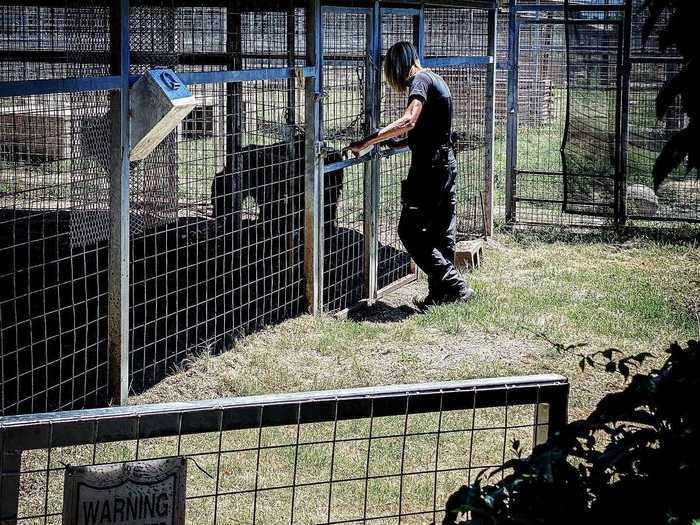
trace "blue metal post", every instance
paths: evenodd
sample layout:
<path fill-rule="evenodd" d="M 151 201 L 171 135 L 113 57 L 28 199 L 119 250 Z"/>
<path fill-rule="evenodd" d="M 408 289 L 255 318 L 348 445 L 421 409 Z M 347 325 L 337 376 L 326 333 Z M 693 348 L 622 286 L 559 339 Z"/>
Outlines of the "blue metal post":
<path fill-rule="evenodd" d="M 129 0 L 121 0 L 113 5 L 111 25 L 112 31 L 112 74 L 120 77 L 120 88 L 112 91 L 110 97 L 112 121 L 111 159 L 110 166 L 110 194 L 111 228 L 109 263 L 108 340 L 110 364 L 110 391 L 112 405 L 123 405 L 127 401 L 129 389 L 129 193 L 129 153 L 130 149 L 129 114 Z"/>
<path fill-rule="evenodd" d="M 514 224 L 517 219 L 516 199 L 517 185 L 517 157 L 518 151 L 517 144 L 518 122 L 518 86 L 519 26 L 517 18 L 516 0 L 510 0 L 509 12 L 508 57 L 507 115 L 506 187 L 506 224 Z"/>

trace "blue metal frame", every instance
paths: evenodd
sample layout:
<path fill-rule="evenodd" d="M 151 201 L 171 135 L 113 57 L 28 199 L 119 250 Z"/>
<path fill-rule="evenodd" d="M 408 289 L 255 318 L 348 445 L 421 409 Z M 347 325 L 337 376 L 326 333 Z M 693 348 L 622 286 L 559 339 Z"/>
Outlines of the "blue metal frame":
<path fill-rule="evenodd" d="M 618 5 L 569 5 L 569 11 L 586 12 L 584 11 L 599 12 L 621 12 L 625 10 L 625 4 L 620 4 Z M 518 4 L 514 6 L 514 12 L 564 12 L 564 5 L 562 4 L 539 5 L 529 4 Z"/>
<path fill-rule="evenodd" d="M 182 72 L 178 73 L 179 78 L 187 85 L 210 84 L 231 83 L 236 82 L 259 81 L 294 78 L 296 76 L 296 72 L 295 68 L 283 67 L 284 68 L 260 69 L 254 69 L 231 71 L 224 70 L 220 71 L 202 72 Z M 305 67 L 302 69 L 304 78 L 316 76 L 316 67 Z"/>
<path fill-rule="evenodd" d="M 423 65 L 427 67 L 455 67 L 468 65 L 483 66 L 491 64 L 494 62 L 494 57 L 488 56 L 464 56 L 460 57 L 431 57 L 423 59 Z"/>
<path fill-rule="evenodd" d="M 55 93 L 84 92 L 121 89 L 123 79 L 119 76 L 106 76 L 104 77 L 97 77 L 66 79 L 55 79 L 20 81 L 4 82 L 0 83 L 0 97 L 5 97 L 39 95 Z"/>
<path fill-rule="evenodd" d="M 335 13 L 367 13 L 371 8 L 367 7 L 357 6 L 348 6 L 326 5 L 322 5 L 322 12 Z"/>
<path fill-rule="evenodd" d="M 391 15 L 391 14 L 403 16 L 420 16 L 422 9 L 420 8 L 411 8 L 389 7 L 381 7 L 381 15 L 387 14 Z"/>
<path fill-rule="evenodd" d="M 75 78 L 71 79 L 58 79 L 0 82 L 0 97 L 24 96 L 63 93 L 89 92 L 107 90 L 117 90 L 122 87 L 123 77 L 116 75 L 111 76 Z M 296 77 L 296 69 L 287 67 L 282 68 L 238 70 L 232 71 L 227 70 L 203 72 L 178 72 L 177 74 L 184 84 L 191 85 L 196 85 L 284 79 Z M 305 66 L 302 70 L 304 78 L 313 77 L 316 73 L 315 68 Z M 132 75 L 126 75 L 128 86 L 132 85 L 141 77 Z"/>

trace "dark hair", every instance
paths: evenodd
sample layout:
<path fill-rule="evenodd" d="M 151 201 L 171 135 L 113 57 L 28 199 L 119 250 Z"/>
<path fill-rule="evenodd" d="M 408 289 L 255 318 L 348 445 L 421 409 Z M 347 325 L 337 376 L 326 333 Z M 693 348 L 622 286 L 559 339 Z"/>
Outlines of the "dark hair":
<path fill-rule="evenodd" d="M 420 67 L 421 65 L 417 50 L 412 43 L 406 41 L 402 41 L 393 45 L 387 52 L 384 63 L 384 73 L 388 84 L 398 91 L 405 91 L 411 70 L 415 66 Z"/>

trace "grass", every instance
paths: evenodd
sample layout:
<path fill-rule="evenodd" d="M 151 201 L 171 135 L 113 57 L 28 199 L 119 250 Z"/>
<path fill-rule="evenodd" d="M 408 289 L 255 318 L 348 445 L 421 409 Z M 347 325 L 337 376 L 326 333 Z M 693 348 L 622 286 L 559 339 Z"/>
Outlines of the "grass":
<path fill-rule="evenodd" d="M 577 355 L 559 353 L 539 333 L 561 343 L 588 343 L 590 351 L 614 346 L 627 352 L 649 350 L 660 358 L 668 342 L 699 337 L 700 322 L 689 298 L 700 298 L 700 253 L 693 243 L 671 243 L 643 237 L 620 238 L 606 234 L 563 238 L 516 234 L 500 237 L 500 243 L 488 249 L 483 267 L 468 276 L 480 295 L 471 305 L 437 307 L 425 316 L 409 315 L 410 294 L 422 291 L 422 283 L 395 293 L 380 304 L 359 311 L 346 320 L 305 316 L 267 329 L 240 341 L 234 351 L 218 357 L 205 356 L 132 402 L 139 403 L 276 392 L 551 372 L 566 374 L 572 382 L 571 418 L 584 417 L 602 395 L 621 384 L 600 371 L 579 372 Z M 465 450 L 473 449 L 473 466 L 501 462 L 503 440 L 520 439 L 526 449 L 531 445 L 531 430 L 505 435 L 499 431 L 454 434 L 440 443 L 439 468 L 464 467 Z M 398 472 L 400 439 L 387 437 L 374 444 L 369 468 L 376 474 L 388 474 L 368 487 L 370 513 L 395 511 L 399 482 L 389 474 Z M 344 443 L 334 479 L 361 475 L 366 467 L 366 440 Z M 357 503 L 364 496 L 362 482 L 339 483 L 331 505 L 337 519 L 357 517 Z M 407 508 L 425 508 L 432 498 L 432 479 L 410 476 L 403 494 Z M 328 448 L 306 447 L 297 459 L 313 479 L 328 479 Z M 265 459 L 260 476 L 285 476 L 293 463 L 292 448 L 282 448 Z M 433 436 L 409 437 L 411 465 L 409 472 L 434 455 L 435 445 Z M 324 517 L 326 491 L 322 487 L 319 494 L 303 496 L 300 501 L 323 499 L 324 503 L 300 510 L 298 516 L 305 523 Z M 439 502 L 462 482 L 464 473 L 440 474 L 436 489 Z M 284 491 L 265 493 L 267 512 L 288 513 L 291 502 Z M 243 456 L 230 459 L 231 484 L 251 473 Z M 478 411 L 476 426 L 497 426 L 503 411 Z M 389 418 L 379 423 L 374 432 L 401 432 L 402 418 Z M 410 422 L 417 433 L 435 428 L 434 414 Z M 348 435 L 366 435 L 367 429 L 357 422 L 355 427 L 342 430 Z M 241 507 L 223 507 L 221 512 L 246 513 L 250 502 Z M 469 414 L 455 414 L 453 425 L 462 424 Z M 292 429 L 280 429 L 273 440 L 293 439 L 282 435 Z M 532 416 L 531 412 L 519 416 L 524 423 Z M 319 436 L 329 428 L 312 429 Z M 215 470 L 213 455 L 208 468 Z"/>
<path fill-rule="evenodd" d="M 239 341 L 233 350 L 220 356 L 203 355 L 131 403 L 162 402 L 264 393 L 553 372 L 567 375 L 572 383 L 570 418 L 584 417 L 603 394 L 622 385 L 600 371 L 579 372 L 577 355 L 557 352 L 550 341 L 566 344 L 588 343 L 587 352 L 614 346 L 628 352 L 650 350 L 660 359 L 668 342 L 700 337 L 700 252 L 692 240 L 674 243 L 666 239 L 600 234 L 561 237 L 554 234 L 504 234 L 488 248 L 483 266 L 467 276 L 480 295 L 472 304 L 436 308 L 424 316 L 411 315 L 410 296 L 425 290 L 423 281 L 401 290 L 373 306 L 358 310 L 347 319 L 303 316 L 266 329 Z M 276 488 L 291 482 L 295 464 L 298 484 L 310 483 L 295 493 L 294 506 L 295 523 L 319 523 L 327 519 L 332 448 L 327 442 L 335 433 L 337 439 L 332 470 L 334 482 L 329 506 L 335 519 L 356 520 L 363 512 L 365 472 L 377 477 L 367 484 L 367 513 L 375 516 L 395 512 L 400 499 L 403 512 L 431 508 L 434 496 L 439 505 L 462 483 L 467 472 L 475 475 L 482 465 L 498 464 L 512 455 L 502 445 L 518 438 L 526 451 L 531 446 L 532 428 L 511 429 L 506 435 L 496 428 L 505 421 L 502 408 L 446 414 L 440 424 L 445 434 L 436 442 L 437 414 L 381 418 L 374 423 L 370 450 L 368 420 L 331 424 L 303 425 L 296 449 L 296 427 L 266 428 L 259 437 L 264 448 L 257 464 L 257 431 L 226 432 L 221 438 L 226 453 L 218 457 L 219 434 L 183 436 L 180 452 L 193 458 L 188 470 L 188 517 L 211 522 L 214 498 L 203 497 L 214 492 L 217 467 L 222 491 L 249 491 L 258 483 L 257 518 L 259 523 L 288 522 L 292 507 L 291 490 Z M 135 459 L 136 444 L 132 442 L 51 450 L 49 479 L 42 470 L 49 461 L 45 450 L 23 454 L 23 469 L 39 469 L 22 477 L 21 515 L 31 515 L 47 501 L 49 513 L 61 511 L 62 463 L 91 463 L 93 451 L 98 463 Z M 243 493 L 219 498 L 217 505 L 219 520 L 228 523 L 252 522 L 253 493 Z M 177 441 L 171 437 L 140 442 L 139 459 L 177 454 Z M 532 424 L 532 407 L 508 412 L 509 425 Z M 419 473 L 434 469 L 436 448 L 439 473 L 433 493 L 434 475 Z M 401 456 L 403 425 L 408 424 L 405 455 Z M 459 430 L 471 427 L 472 416 L 475 428 L 491 428 L 473 433 Z M 415 472 L 400 482 L 402 457 L 405 472 Z M 425 515 L 405 523 L 428 523 Z"/>
<path fill-rule="evenodd" d="M 613 239 L 599 236 L 560 240 L 527 235 L 504 236 L 499 246 L 488 249 L 484 266 L 468 277 L 479 293 L 477 300 L 467 305 L 439 307 L 424 316 L 409 315 L 410 295 L 422 292 L 423 283 L 397 293 L 384 303 L 361 311 L 347 322 L 328 317 L 317 319 L 306 316 L 264 330 L 241 341 L 233 352 L 219 357 L 204 357 L 182 372 L 140 397 L 133 402 L 157 402 L 182 399 L 434 380 L 504 375 L 550 370 L 565 373 L 585 385 L 591 380 L 599 397 L 608 378 L 602 376 L 578 377 L 576 356 L 556 354 L 538 333 L 563 343 L 587 343 L 591 350 L 615 346 L 625 351 L 660 351 L 668 342 L 699 337 L 697 312 L 691 312 L 689 297 L 700 297 L 700 251 L 687 244 L 670 244 L 647 238 Z M 583 415 L 595 399 L 578 399 L 575 392 L 573 410 Z"/>

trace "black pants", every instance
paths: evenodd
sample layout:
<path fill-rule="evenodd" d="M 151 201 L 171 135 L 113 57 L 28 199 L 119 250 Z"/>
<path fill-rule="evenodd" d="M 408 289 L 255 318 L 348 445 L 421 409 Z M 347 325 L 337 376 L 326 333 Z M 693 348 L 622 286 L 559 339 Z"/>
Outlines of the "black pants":
<path fill-rule="evenodd" d="M 454 266 L 457 222 L 456 205 L 457 200 L 455 182 L 457 171 L 456 161 L 452 152 L 444 151 L 435 156 L 429 164 L 413 163 L 408 179 L 404 183 L 402 190 L 402 211 L 398 228 L 399 235 L 406 249 L 418 266 L 428 277 L 429 293 L 436 298 L 457 298 L 465 295 L 469 287 Z"/>

